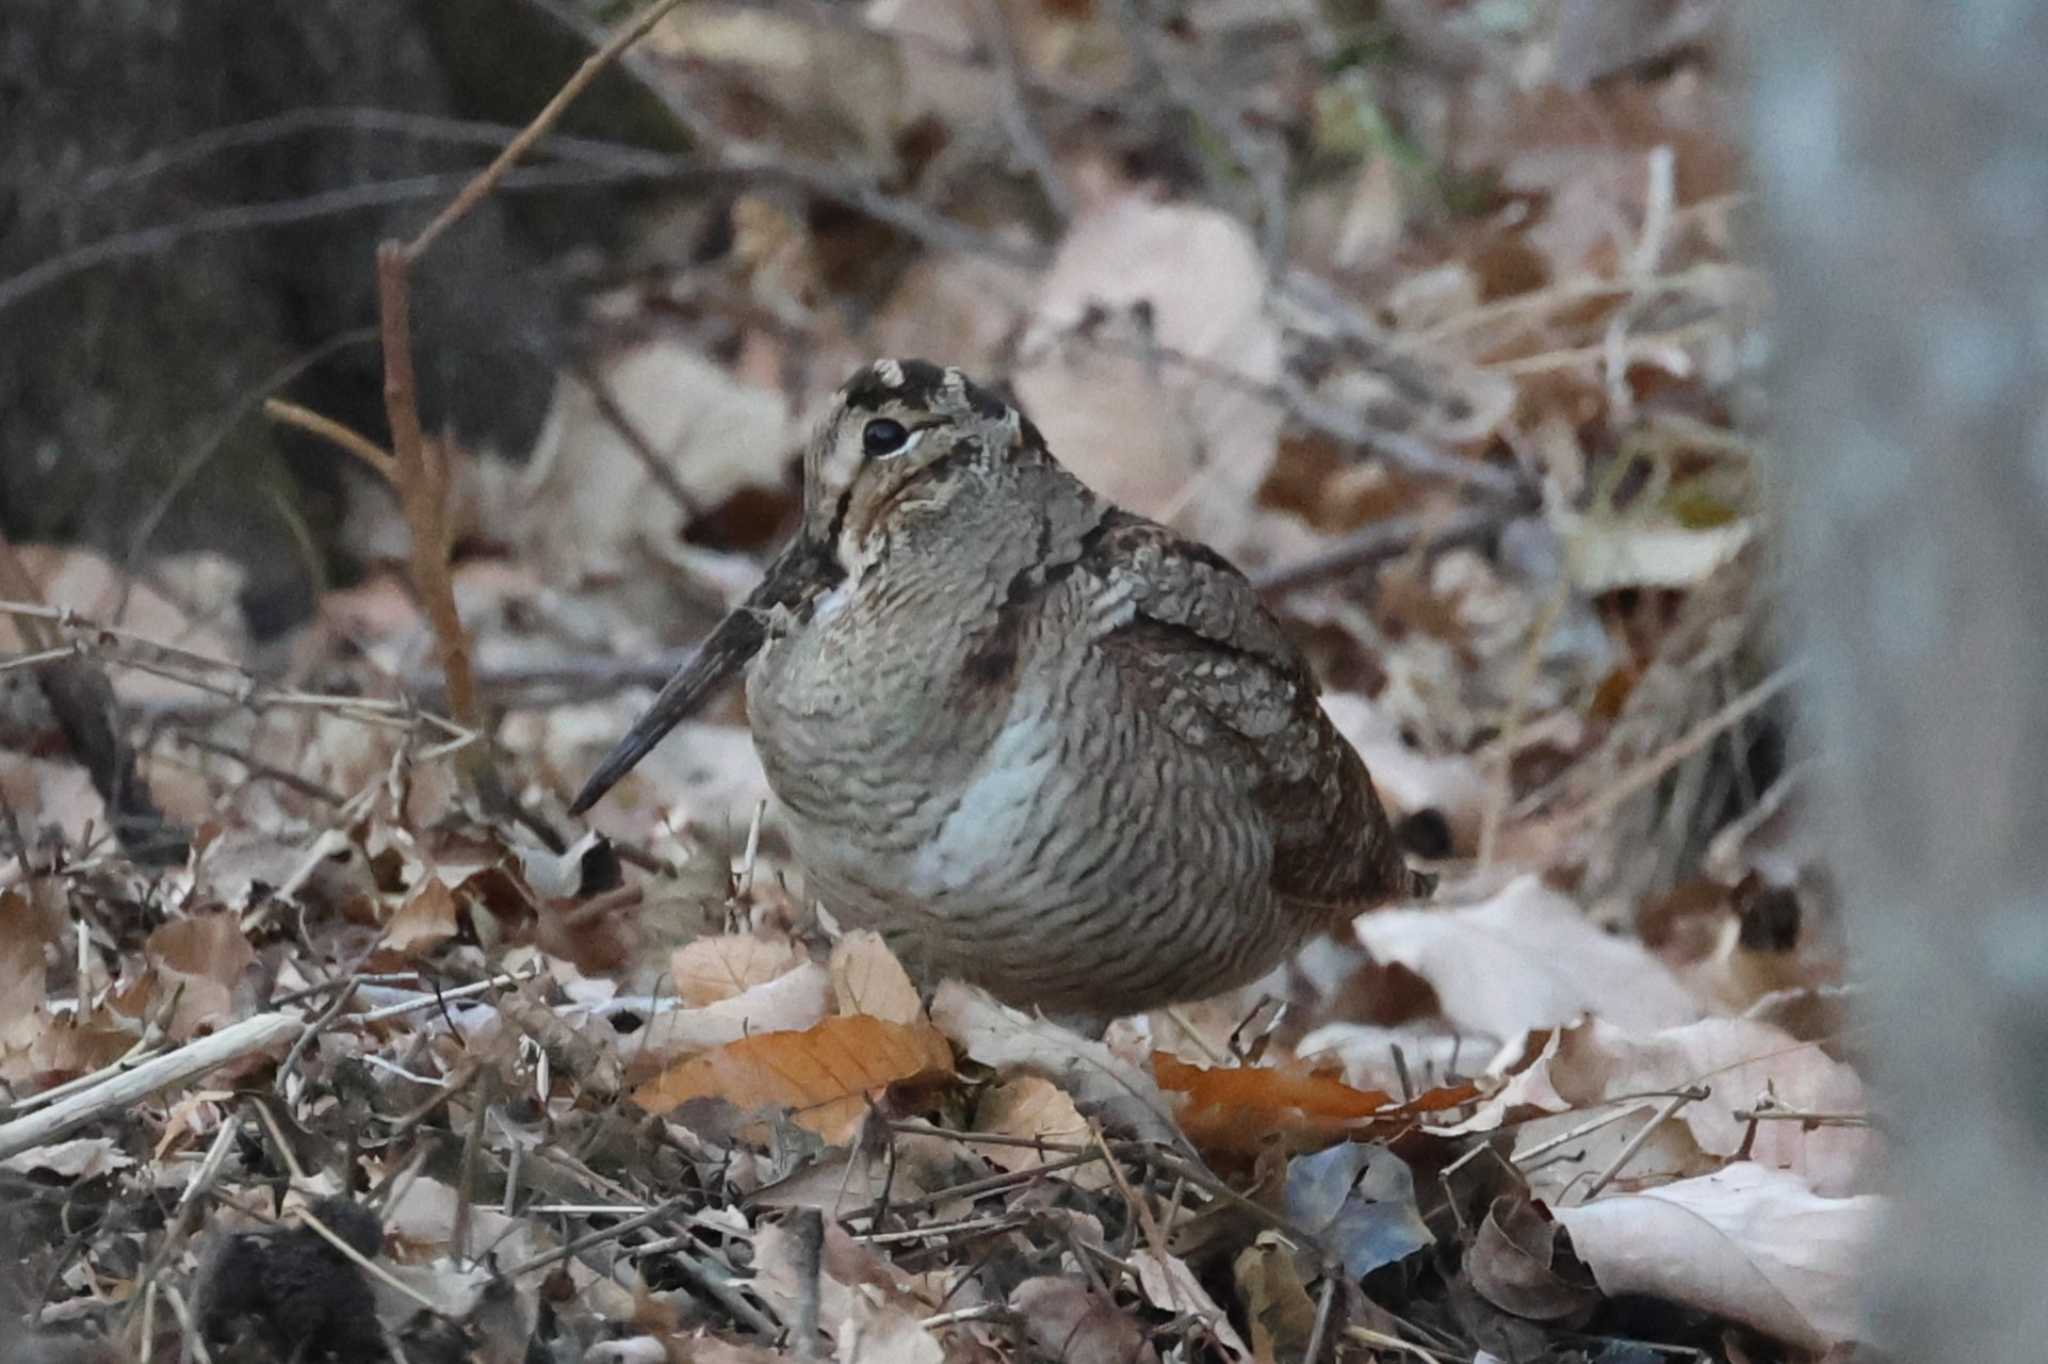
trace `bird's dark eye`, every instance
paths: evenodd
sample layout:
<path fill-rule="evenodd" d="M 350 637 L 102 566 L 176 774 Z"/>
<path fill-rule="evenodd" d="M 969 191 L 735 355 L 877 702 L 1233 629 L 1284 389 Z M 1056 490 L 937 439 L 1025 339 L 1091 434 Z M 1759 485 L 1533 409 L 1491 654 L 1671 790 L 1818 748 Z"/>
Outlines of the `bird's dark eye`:
<path fill-rule="evenodd" d="M 863 448 L 866 454 L 878 457 L 887 456 L 902 451 L 909 439 L 910 433 L 902 423 L 886 418 L 877 418 L 867 422 L 862 433 Z"/>

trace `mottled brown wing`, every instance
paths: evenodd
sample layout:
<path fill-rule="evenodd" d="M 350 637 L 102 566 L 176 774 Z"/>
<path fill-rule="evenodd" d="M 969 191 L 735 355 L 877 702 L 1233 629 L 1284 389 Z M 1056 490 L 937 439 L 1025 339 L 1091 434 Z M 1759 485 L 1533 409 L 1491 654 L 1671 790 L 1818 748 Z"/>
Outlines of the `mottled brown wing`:
<path fill-rule="evenodd" d="M 1274 889 L 1288 899 L 1340 909 L 1425 892 L 1428 884 L 1405 867 L 1364 763 L 1328 721 L 1306 661 L 1239 571 L 1216 553 L 1151 522 L 1118 513 L 1091 537 L 1081 565 L 1102 584 L 1097 601 L 1107 616 L 1101 644 L 1185 742 L 1229 748 L 1254 773 L 1253 795 L 1272 828 Z"/>

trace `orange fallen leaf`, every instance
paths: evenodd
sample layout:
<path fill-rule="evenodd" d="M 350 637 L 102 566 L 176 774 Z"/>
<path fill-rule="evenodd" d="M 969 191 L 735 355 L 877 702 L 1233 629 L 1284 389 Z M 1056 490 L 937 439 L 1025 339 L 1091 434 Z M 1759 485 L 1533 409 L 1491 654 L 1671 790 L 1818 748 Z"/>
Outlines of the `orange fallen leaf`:
<path fill-rule="evenodd" d="M 675 950 L 670 957 L 670 972 L 681 1002 L 688 1007 L 699 1007 L 743 994 L 750 988 L 783 975 L 799 963 L 801 953 L 789 939 L 768 939 L 749 934 L 724 934 L 696 939 Z"/>
<path fill-rule="evenodd" d="M 831 1017 L 805 1030 L 767 1033 L 729 1043 L 678 1064 L 634 1091 L 634 1101 L 650 1112 L 664 1113 L 701 1096 L 722 1099 L 744 1112 L 767 1108 L 791 1111 L 796 1122 L 835 1143 L 849 1139 L 865 1111 L 867 1095 L 891 1084 L 950 1075 L 954 1062 L 946 1037 L 927 1023 L 899 1024 L 864 1014 Z"/>
<path fill-rule="evenodd" d="M 1182 1129 L 1198 1146 L 1211 1150 L 1251 1150 L 1270 1134 L 1281 1133 L 1314 1138 L 1356 1131 L 1362 1123 L 1409 1119 L 1419 1114 L 1437 1112 L 1471 1102 L 1478 1094 L 1470 1084 L 1437 1088 L 1404 1103 L 1383 1091 L 1358 1089 L 1328 1076 L 1257 1066 L 1212 1068 L 1195 1066 L 1163 1052 L 1152 1053 L 1154 1076 L 1164 1092 L 1185 1096 L 1178 1115 Z"/>

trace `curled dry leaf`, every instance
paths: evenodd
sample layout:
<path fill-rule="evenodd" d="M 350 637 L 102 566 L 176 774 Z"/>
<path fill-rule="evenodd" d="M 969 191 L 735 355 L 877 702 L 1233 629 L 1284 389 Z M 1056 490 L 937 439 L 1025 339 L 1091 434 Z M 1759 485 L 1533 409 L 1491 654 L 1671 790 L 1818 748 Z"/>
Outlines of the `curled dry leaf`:
<path fill-rule="evenodd" d="M 636 1090 L 632 1098 L 650 1112 L 665 1113 L 692 1099 L 706 1097 L 726 1100 L 743 1112 L 765 1109 L 790 1111 L 798 1123 L 835 1144 L 851 1137 L 865 1113 L 867 1096 L 889 1085 L 950 1075 L 954 1058 L 944 1036 L 929 1025 L 905 1025 L 861 1015 L 831 1017 L 803 1031 L 770 1033 L 741 1039 L 679 1064 Z"/>
<path fill-rule="evenodd" d="M 1398 963 L 1419 975 L 1435 989 L 1444 1018 L 1464 1034 L 1478 1033 L 1502 1043 L 1532 1030 L 1569 1023 L 1589 1012 L 1638 1033 L 1694 1021 L 1700 1010 L 1671 972 L 1639 943 L 1602 933 L 1569 898 L 1544 886 L 1536 876 L 1524 876 L 1481 904 L 1453 909 L 1393 910 L 1362 916 L 1354 925 L 1359 939 L 1376 958 Z"/>
<path fill-rule="evenodd" d="M 759 1034 L 796 1031 L 811 1027 L 827 1015 L 829 982 L 825 968 L 805 961 L 793 969 L 729 998 L 699 1008 L 670 1010 L 655 1015 L 635 1038 L 628 1060 L 638 1073 L 645 1074 L 645 1067 Z"/>
<path fill-rule="evenodd" d="M 1088 1146 L 1093 1136 L 1070 1096 L 1042 1076 L 1022 1074 L 990 1088 L 982 1096 L 975 1112 L 975 1132 L 1046 1142 L 1059 1146 Z M 1045 1163 L 1058 1152 L 1035 1147 L 975 1144 L 974 1150 L 996 1168 L 1012 1171 L 1033 1168 Z M 1054 1176 L 1090 1189 L 1106 1187 L 1113 1180 L 1101 1164 L 1089 1164 L 1062 1171 Z"/>
<path fill-rule="evenodd" d="M 1584 1265 L 1572 1255 L 1568 1240 L 1560 1247 L 1560 1227 L 1541 1205 L 1517 1194 L 1496 1197 L 1464 1257 L 1464 1270 L 1475 1291 L 1500 1310 L 1532 1321 L 1581 1322 L 1602 1296 Z"/>
<path fill-rule="evenodd" d="M 1384 1146 L 1348 1142 L 1311 1155 L 1299 1156 L 1289 1161 L 1285 1183 L 1285 1204 L 1289 1216 L 1316 1233 L 1355 1279 L 1434 1244 L 1435 1236 L 1422 1221 L 1415 1199 L 1413 1174 L 1408 1165 Z"/>
<path fill-rule="evenodd" d="M 1065 1364 L 1158 1364 L 1158 1356 L 1131 1318 L 1108 1299 L 1077 1280 L 1044 1276 L 1024 1280 L 1010 1294 L 1010 1306 L 1023 1317 L 1030 1340 L 1040 1352 Z"/>
<path fill-rule="evenodd" d="M 1273 1233 L 1268 1231 L 1236 1256 L 1232 1269 L 1246 1308 L 1255 1356 L 1262 1361 L 1304 1357 L 1313 1334 L 1316 1309 L 1296 1266 L 1296 1252 Z"/>
<path fill-rule="evenodd" d="M 158 980 L 152 1006 L 176 993 L 179 1000 L 166 1028 L 171 1038 L 188 1040 L 204 1027 L 247 1015 L 254 998 L 244 976 L 258 961 L 234 914 L 219 913 L 172 921 L 152 932 L 144 953 Z"/>
<path fill-rule="evenodd" d="M 1861 1319 L 1859 1270 L 1871 1248 L 1886 1202 L 1873 1194 L 1837 1200 L 1817 1196 L 1799 1176 L 1744 1161 L 1719 1172 L 1640 1193 L 1616 1195 L 1554 1213 L 1571 1233 L 1572 1245 L 1608 1296 L 1643 1293 L 1717 1313 L 1808 1350 L 1825 1350 L 1857 1339 Z"/>
<path fill-rule="evenodd" d="M 385 926 L 382 945 L 394 951 L 404 953 L 428 952 L 453 938 L 459 930 L 458 908 L 453 891 L 439 878 L 429 878 L 409 896 Z"/>
<path fill-rule="evenodd" d="M 1027 1069 L 1050 1077 L 1085 1110 L 1102 1112 L 1111 1122 L 1145 1138 L 1177 1144 L 1181 1141 L 1167 1102 L 1154 1080 L 1103 1045 L 1046 1020 L 1033 1018 L 996 1001 L 984 991 L 949 979 L 935 992 L 931 1012 L 932 1022 L 971 1058 L 1000 1070 Z"/>
<path fill-rule="evenodd" d="M 1850 1067 L 1831 1058 L 1816 1044 L 1800 1042 L 1775 1027 L 1747 1020 L 1707 1019 L 1638 1037 L 1595 1018 L 1561 1030 L 1547 1040 L 1535 1060 L 1467 1121 L 1442 1130 L 1455 1135 L 1494 1129 L 1512 1110 L 1533 1108 L 1553 1113 L 1574 1113 L 1631 1096 L 1657 1096 L 1696 1086 L 1707 1088 L 1706 1097 L 1679 1108 L 1674 1116 L 1702 1153 L 1725 1158 L 1744 1153 L 1762 1165 L 1798 1172 L 1818 1194 L 1840 1197 L 1859 1188 L 1879 1139 L 1866 1127 L 1830 1125 L 1808 1128 L 1798 1121 L 1750 1122 L 1737 1116 L 1768 1096 L 1784 1109 L 1839 1116 L 1863 1114 L 1867 1101 L 1862 1082 Z M 1635 1176 L 1689 1172 L 1662 1168 L 1640 1157 L 1629 1167 Z M 1522 1146 L 1549 1135 L 1532 1126 L 1522 1133 Z M 1657 1108 L 1662 1099 L 1651 1097 L 1638 1101 L 1645 1110 Z"/>
<path fill-rule="evenodd" d="M 795 968 L 803 958 L 794 943 L 785 938 L 769 938 L 748 934 L 726 934 L 703 937 L 680 947 L 670 957 L 670 972 L 682 1004 L 695 1008 L 734 998 Z"/>
<path fill-rule="evenodd" d="M 1147 1248 L 1132 1252 L 1129 1258 L 1147 1302 L 1156 1308 L 1177 1317 L 1190 1316 L 1203 1323 L 1226 1358 L 1246 1364 L 1254 1357 L 1226 1315 L 1184 1261 L 1177 1257 Z"/>
<path fill-rule="evenodd" d="M 923 1015 L 922 1000 L 906 971 L 877 932 L 857 929 L 844 935 L 833 947 L 829 966 L 837 1011 L 843 1014 L 864 1014 L 900 1023 L 913 1023 Z"/>

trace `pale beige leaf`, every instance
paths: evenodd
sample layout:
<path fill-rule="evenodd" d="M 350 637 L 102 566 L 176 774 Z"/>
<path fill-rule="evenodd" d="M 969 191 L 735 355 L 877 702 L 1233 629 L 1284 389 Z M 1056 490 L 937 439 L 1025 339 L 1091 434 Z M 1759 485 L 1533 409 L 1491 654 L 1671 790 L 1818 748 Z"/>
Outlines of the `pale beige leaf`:
<path fill-rule="evenodd" d="M 1559 527 L 1567 548 L 1567 561 L 1573 581 L 1586 596 L 1629 587 L 1683 588 L 1696 586 L 1735 558 L 1754 536 L 1755 527 L 1747 521 L 1696 529 L 1674 523 L 1625 521 L 1601 522 L 1566 512 L 1558 513 Z"/>
<path fill-rule="evenodd" d="M 383 940 L 385 946 L 399 952 L 416 952 L 429 950 L 453 938 L 459 930 L 458 909 L 454 894 L 442 880 L 430 877 L 408 898 L 386 925 Z"/>
<path fill-rule="evenodd" d="M 829 978 L 826 969 L 808 960 L 788 971 L 739 994 L 698 1008 L 669 1010 L 655 1015 L 635 1038 L 629 1056 L 635 1063 L 664 1062 L 764 1032 L 793 1031 L 813 1026 L 828 1014 Z"/>
<path fill-rule="evenodd" d="M 94 1178 L 134 1166 L 136 1160 L 122 1151 L 110 1137 L 83 1137 L 36 1147 L 0 1161 L 0 1167 L 22 1174 L 43 1171 L 62 1179 L 79 1180 Z"/>
<path fill-rule="evenodd" d="M 1265 273 L 1256 244 L 1242 223 L 1216 210 L 1125 195 L 1097 204 L 1074 223 L 1049 270 L 1016 376 L 1016 389 L 1061 461 L 1104 496 L 1147 515 L 1172 517 L 1228 553 L 1247 538 L 1247 509 L 1274 459 L 1282 412 L 1256 390 L 1278 379 L 1280 330 L 1266 312 Z"/>
<path fill-rule="evenodd" d="M 900 1305 L 877 1300 L 869 1291 L 856 1291 L 852 1296 L 852 1309 L 838 1325 L 835 1358 L 839 1364 L 943 1364 L 945 1352 L 937 1339 L 920 1324 L 919 1318 Z"/>
<path fill-rule="evenodd" d="M 1092 1291 L 1080 1280 L 1046 1276 L 1024 1280 L 1010 1293 L 1010 1306 L 1023 1316 L 1030 1339 L 1046 1356 L 1068 1364 L 1157 1364 L 1158 1356 L 1131 1316 L 1109 1299 Z"/>
<path fill-rule="evenodd" d="M 1050 1078 L 1080 1103 L 1098 1105 L 1143 1136 L 1171 1142 L 1180 1139 L 1168 1104 L 1153 1077 L 1117 1057 L 1108 1047 L 1041 1018 L 1033 1018 L 999 1002 L 982 990 L 949 979 L 935 992 L 931 1020 L 971 1058 L 998 1069 L 1036 1072 Z"/>
<path fill-rule="evenodd" d="M 1499 1044 L 1535 1029 L 1571 1023 L 1582 1013 L 1593 1013 L 1635 1033 L 1694 1021 L 1701 1012 L 1674 975 L 1636 941 L 1608 935 L 1587 918 L 1570 899 L 1526 875 L 1487 901 L 1469 907 L 1384 911 L 1360 916 L 1355 925 L 1358 938 L 1377 959 L 1401 964 L 1426 979 L 1436 992 L 1444 1018 L 1467 1036 L 1477 1033 Z"/>
<path fill-rule="evenodd" d="M 171 921 L 154 930 L 145 945 L 145 956 L 157 976 L 156 1001 L 176 995 L 178 1003 L 167 1026 L 171 1037 L 187 1040 L 204 1027 L 220 1026 L 250 1012 L 254 1004 L 254 983 L 250 976 L 257 959 L 234 914 L 218 913 Z"/>
<path fill-rule="evenodd" d="M 1092 1140 L 1090 1129 L 1069 1095 L 1044 1077 L 1023 1073 L 984 1092 L 976 1109 L 974 1129 L 983 1133 L 1051 1143 L 1055 1146 L 1087 1146 Z M 1009 1171 L 1033 1168 L 1070 1153 L 1025 1146 L 975 1144 L 974 1149 L 991 1164 Z M 1088 1164 L 1061 1172 L 1055 1177 L 1067 1179 L 1085 1188 L 1103 1188 L 1112 1181 L 1108 1171 L 1100 1164 Z"/>
<path fill-rule="evenodd" d="M 1234 1361 L 1246 1362 L 1252 1360 L 1252 1354 L 1223 1311 L 1182 1259 L 1142 1247 L 1129 1256 L 1146 1299 L 1152 1306 L 1173 1316 L 1193 1316 L 1204 1324 L 1225 1356 Z"/>
<path fill-rule="evenodd" d="M 1643 1115 L 1583 1144 L 1586 1164 L 1599 1165 L 1602 1146 L 1615 1150 L 1670 1093 L 1699 1085 L 1707 1096 L 1678 1108 L 1672 1120 L 1691 1140 L 1638 1152 L 1627 1167 L 1632 1178 L 1696 1174 L 1699 1153 L 1724 1158 L 1743 1152 L 1762 1165 L 1797 1171 L 1818 1194 L 1844 1197 L 1866 1184 L 1878 1150 L 1878 1137 L 1867 1127 L 1830 1125 L 1809 1128 L 1795 1120 L 1750 1123 L 1737 1116 L 1768 1098 L 1785 1110 L 1837 1116 L 1863 1115 L 1868 1105 L 1865 1090 L 1853 1068 L 1763 1022 L 1714 1018 L 1638 1036 L 1596 1018 L 1554 1033 L 1536 1059 L 1466 1121 L 1441 1131 L 1456 1135 L 1491 1130 L 1513 1109 L 1533 1107 L 1573 1117 L 1519 1128 L 1517 1150 L 1525 1150 L 1576 1124 L 1601 1105 L 1634 1097 Z"/>
<path fill-rule="evenodd" d="M 1744 1162 L 1712 1174 L 1640 1193 L 1605 1197 L 1586 1205 L 1552 1210 L 1571 1233 L 1573 1246 L 1608 1296 L 1640 1292 L 1729 1317 L 1806 1349 L 1821 1350 L 1860 1338 L 1860 1273 L 1887 1204 L 1875 1194 L 1835 1200 L 1816 1196 L 1799 1176 Z"/>
<path fill-rule="evenodd" d="M 1733 1019 L 1707 1019 L 1637 1038 L 1598 1020 L 1566 1033 L 1560 1053 L 1550 1064 L 1551 1084 L 1565 1100 L 1581 1107 L 1614 1096 L 1704 1086 L 1709 1096 L 1679 1109 L 1677 1115 L 1703 1151 L 1726 1158 L 1744 1150 L 1757 1164 L 1799 1173 L 1817 1195 L 1841 1196 L 1860 1191 L 1879 1140 L 1868 1127 L 1829 1125 L 1809 1129 L 1796 1121 L 1766 1121 L 1752 1125 L 1736 1115 L 1768 1098 L 1784 1109 L 1839 1116 L 1865 1114 L 1868 1096 L 1853 1068 L 1767 1024 Z"/>
<path fill-rule="evenodd" d="M 914 1022 L 924 1014 L 921 998 L 905 970 L 878 933 L 871 930 L 857 930 L 847 933 L 834 946 L 829 966 L 838 1013 L 863 1014 L 905 1024 Z"/>
<path fill-rule="evenodd" d="M 671 954 L 670 971 L 682 1004 L 695 1008 L 738 996 L 755 987 L 780 977 L 798 965 L 803 956 L 793 942 L 785 938 L 766 938 L 748 934 L 730 934 L 700 938 L 685 945 Z"/>
<path fill-rule="evenodd" d="M 780 394 L 745 384 L 695 349 L 674 339 L 655 339 L 607 357 L 596 376 L 611 406 L 664 470 L 659 478 L 600 397 L 578 377 L 564 377 L 504 519 L 526 562 L 548 583 L 566 591 L 585 583 L 603 586 L 605 603 L 628 627 L 675 620 L 704 603 L 681 596 L 689 575 L 656 571 L 663 565 L 693 558 L 682 533 L 690 519 L 669 491 L 678 488 L 695 507 L 711 509 L 744 487 L 778 487 L 791 434 L 789 407 Z"/>

